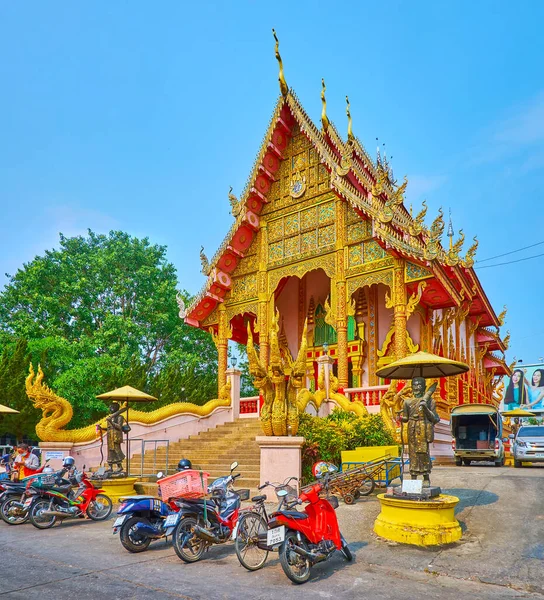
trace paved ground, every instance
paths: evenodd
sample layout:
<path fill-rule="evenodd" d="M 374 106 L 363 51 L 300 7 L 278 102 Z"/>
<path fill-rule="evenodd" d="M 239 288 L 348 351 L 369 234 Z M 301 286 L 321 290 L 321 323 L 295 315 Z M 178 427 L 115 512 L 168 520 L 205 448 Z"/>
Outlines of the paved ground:
<path fill-rule="evenodd" d="M 464 531 L 463 540 L 446 548 L 431 550 L 393 544 L 377 538 L 371 529 L 379 508 L 375 496 L 346 507 L 341 501 L 338 515 L 342 529 L 355 555 L 354 563 L 346 563 L 338 552 L 330 561 L 314 566 L 312 579 L 303 586 L 295 586 L 286 578 L 274 554 L 261 572 L 249 573 L 238 564 L 232 545 L 213 547 L 201 563 L 186 565 L 180 562 L 170 545 L 159 540 L 144 554 L 131 555 L 121 547 L 118 537 L 111 535 L 111 523 L 69 522 L 47 531 L 38 531 L 30 525 L 12 527 L 0 522 L 0 551 L 3 558 L 0 579 L 0 596 L 5 600 L 31 599 L 82 600 L 102 598 L 112 599 L 224 599 L 365 598 L 395 599 L 434 598 L 453 600 L 469 596 L 476 599 L 544 598 L 544 468 L 535 467 L 519 469 L 474 466 L 462 468 L 438 467 L 433 471 L 433 483 L 461 499 L 457 512 Z"/>

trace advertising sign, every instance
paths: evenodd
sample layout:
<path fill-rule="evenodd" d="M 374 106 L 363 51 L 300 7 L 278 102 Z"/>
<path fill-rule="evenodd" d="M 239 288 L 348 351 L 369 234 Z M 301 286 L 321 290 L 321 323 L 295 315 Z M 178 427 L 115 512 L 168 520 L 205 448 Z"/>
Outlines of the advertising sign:
<path fill-rule="evenodd" d="M 500 411 L 516 409 L 526 409 L 532 412 L 540 413 L 544 413 L 544 364 L 536 365 L 519 365 L 514 369 L 511 377 L 504 377 L 504 395 Z"/>

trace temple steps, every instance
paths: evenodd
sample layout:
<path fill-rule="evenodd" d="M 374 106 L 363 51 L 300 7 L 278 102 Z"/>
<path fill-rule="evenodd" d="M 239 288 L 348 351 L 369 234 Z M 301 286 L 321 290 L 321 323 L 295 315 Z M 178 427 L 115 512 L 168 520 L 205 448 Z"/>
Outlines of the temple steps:
<path fill-rule="evenodd" d="M 209 481 L 229 474 L 232 462 L 237 461 L 239 466 L 236 472 L 242 475 L 236 481 L 235 488 L 250 488 L 253 492 L 258 487 L 260 475 L 260 449 L 254 438 L 263 434 L 258 419 L 238 419 L 233 422 L 226 423 L 215 428 L 189 437 L 170 444 L 168 450 L 168 473 L 173 474 L 180 458 L 188 458 L 193 465 L 209 473 Z M 144 474 L 166 470 L 166 447 L 158 447 L 156 454 L 151 450 L 144 452 Z M 136 485 L 137 493 L 157 494 L 157 487 L 153 475 L 147 475 L 142 477 Z M 131 459 L 132 471 L 137 471 L 142 460 L 141 455 L 133 455 Z"/>

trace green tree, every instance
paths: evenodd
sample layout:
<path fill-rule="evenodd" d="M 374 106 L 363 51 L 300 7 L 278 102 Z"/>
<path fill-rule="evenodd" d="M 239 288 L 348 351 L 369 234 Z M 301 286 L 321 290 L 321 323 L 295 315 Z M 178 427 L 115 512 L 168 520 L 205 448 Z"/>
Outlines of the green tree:
<path fill-rule="evenodd" d="M 32 438 L 34 433 L 34 429 L 39 417 L 39 413 L 28 400 L 25 390 L 25 379 L 27 374 L 30 355 L 28 351 L 28 342 L 24 339 L 19 339 L 16 343 L 6 346 L 2 352 L 0 363 L 0 397 L 3 403 L 14 409 L 19 411 L 19 414 L 0 414 L 0 436 L 10 433 L 15 436 L 18 443 L 27 435 Z"/>
<path fill-rule="evenodd" d="M 176 299 L 177 271 L 166 259 L 166 248 L 118 231 L 103 235 L 89 231 L 87 236 L 67 238 L 61 234 L 59 249 L 50 250 L 26 265 L 11 277 L 0 297 L 0 347 L 8 353 L 19 338 L 28 339 L 28 352 L 34 364 L 41 363 L 48 383 L 56 392 L 74 404 L 74 417 L 68 428 L 82 427 L 105 413 L 105 405 L 94 396 L 110 389 L 128 384 L 156 395 L 160 401 L 144 407 L 151 410 L 165 403 L 182 400 L 202 403 L 216 396 L 217 353 L 209 334 L 186 325 L 179 317 Z M 185 291 L 182 296 L 187 304 L 190 296 Z"/>

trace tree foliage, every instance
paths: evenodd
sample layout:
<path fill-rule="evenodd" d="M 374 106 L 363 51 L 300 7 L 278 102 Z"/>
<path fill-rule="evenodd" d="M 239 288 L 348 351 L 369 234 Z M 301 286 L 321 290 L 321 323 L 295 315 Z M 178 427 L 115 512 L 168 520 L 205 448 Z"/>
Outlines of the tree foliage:
<path fill-rule="evenodd" d="M 314 417 L 306 413 L 300 416 L 300 421 L 298 435 L 304 436 L 305 440 L 302 450 L 302 468 L 303 480 L 307 482 L 312 479 L 311 468 L 315 461 L 322 460 L 327 461 L 339 466 L 341 462 L 341 451 L 346 450 L 353 450 L 357 447 L 395 445 L 392 437 L 384 424 L 381 416 L 376 414 L 363 418 L 351 412 L 335 409 L 331 414 L 324 418 Z"/>
<path fill-rule="evenodd" d="M 12 276 L 0 296 L 0 344 L 6 363 L 17 365 L 17 386 L 22 381 L 22 398 L 31 406 L 24 392 L 24 378 L 28 372 L 28 362 L 41 363 L 49 386 L 75 404 L 74 417 L 68 428 L 84 426 L 105 414 L 105 405 L 94 397 L 98 394 L 123 385 L 131 385 L 157 396 L 159 401 L 146 406 L 150 410 L 171 402 L 185 400 L 201 404 L 216 396 L 217 353 L 209 334 L 186 325 L 179 317 L 176 296 L 177 275 L 174 266 L 166 260 L 166 247 L 151 244 L 147 238 L 138 239 L 120 231 L 102 235 L 89 231 L 87 236 L 67 238 L 60 234 L 60 249 L 48 250 L 43 257 L 37 257 Z M 0 378 L 0 394 L 6 394 L 5 381 Z M 186 303 L 191 300 L 185 291 L 182 295 Z M 24 345 L 26 354 L 24 361 L 20 356 Z"/>

